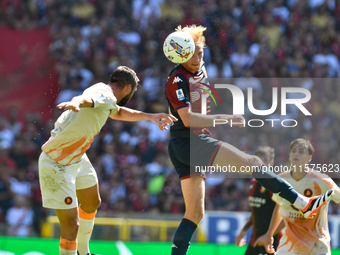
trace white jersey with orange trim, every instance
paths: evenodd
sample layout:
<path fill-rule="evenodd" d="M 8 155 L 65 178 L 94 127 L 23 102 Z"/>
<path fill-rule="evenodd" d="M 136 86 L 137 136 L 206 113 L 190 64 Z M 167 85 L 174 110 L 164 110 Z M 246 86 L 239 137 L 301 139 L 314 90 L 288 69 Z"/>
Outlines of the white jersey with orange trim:
<path fill-rule="evenodd" d="M 90 96 L 94 103 L 94 107 L 88 107 L 80 108 L 79 112 L 68 110 L 62 113 L 55 123 L 54 128 L 51 132 L 51 136 L 47 142 L 42 146 L 42 150 L 51 158 L 62 165 L 69 165 L 78 162 L 89 148 L 96 134 L 98 134 L 110 115 L 117 112 L 117 100 L 114 95 L 111 86 L 101 83 L 97 83 L 84 91 L 83 95 Z"/>
<path fill-rule="evenodd" d="M 311 254 L 309 255 L 331 254 L 330 245 L 330 237 L 328 227 L 327 212 L 328 214 L 328 204 L 322 207 L 312 219 L 305 219 L 297 209 L 286 200 L 274 194 L 272 198 L 277 204 L 281 205 L 279 212 L 280 215 L 284 220 L 286 227 L 284 234 L 280 241 L 277 251 L 277 254 Z M 331 188 L 336 190 L 335 194 L 332 198 L 333 202 L 340 203 L 340 192 L 338 187 L 330 177 L 324 174 L 310 170 L 309 170 L 304 178 L 298 181 L 297 181 L 291 176 L 290 172 L 279 174 L 282 178 L 292 185 L 297 192 L 308 197 L 320 195 Z"/>

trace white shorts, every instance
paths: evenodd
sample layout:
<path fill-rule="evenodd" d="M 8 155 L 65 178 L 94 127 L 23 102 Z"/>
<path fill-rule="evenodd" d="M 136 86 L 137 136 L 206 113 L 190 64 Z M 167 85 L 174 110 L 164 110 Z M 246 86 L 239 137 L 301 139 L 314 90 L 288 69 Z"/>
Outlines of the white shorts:
<path fill-rule="evenodd" d="M 80 161 L 77 163 L 66 166 L 58 163 L 47 156 L 45 152 L 42 152 L 39 158 L 39 177 L 41 192 L 42 193 L 43 207 L 55 209 L 71 209 L 77 207 L 78 203 L 76 194 L 76 190 L 86 189 L 95 185 L 98 183 L 97 175 L 86 154 L 84 154 Z"/>

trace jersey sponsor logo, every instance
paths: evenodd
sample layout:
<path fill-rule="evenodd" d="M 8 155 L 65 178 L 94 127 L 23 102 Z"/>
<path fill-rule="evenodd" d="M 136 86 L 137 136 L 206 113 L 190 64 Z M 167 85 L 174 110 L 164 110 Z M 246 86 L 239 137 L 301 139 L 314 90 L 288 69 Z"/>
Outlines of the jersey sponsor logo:
<path fill-rule="evenodd" d="M 177 75 L 174 79 L 172 84 L 180 82 L 182 82 L 182 81 Z"/>
<path fill-rule="evenodd" d="M 184 94 L 182 89 L 178 89 L 177 91 L 176 89 L 176 94 L 179 101 L 184 100 L 185 99 Z"/>
<path fill-rule="evenodd" d="M 248 198 L 250 206 L 252 207 L 256 207 L 258 208 L 265 204 L 266 204 L 266 200 L 265 198 L 257 197 L 249 196 Z"/>
<path fill-rule="evenodd" d="M 200 93 L 197 91 L 193 91 L 195 92 L 191 92 L 190 95 L 191 102 L 193 103 L 199 100 L 200 98 Z"/>

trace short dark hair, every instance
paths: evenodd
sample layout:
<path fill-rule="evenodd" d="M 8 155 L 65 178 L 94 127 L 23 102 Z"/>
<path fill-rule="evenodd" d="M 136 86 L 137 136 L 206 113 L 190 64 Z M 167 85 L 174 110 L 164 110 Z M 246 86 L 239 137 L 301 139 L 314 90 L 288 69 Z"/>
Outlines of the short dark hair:
<path fill-rule="evenodd" d="M 120 88 L 124 88 L 126 85 L 131 84 L 132 88 L 132 92 L 138 84 L 139 80 L 139 79 L 136 74 L 131 68 L 124 66 L 120 66 L 110 74 L 110 84 L 116 83 Z"/>
<path fill-rule="evenodd" d="M 275 156 L 275 149 L 271 147 L 267 146 L 261 146 L 257 148 L 255 152 L 255 155 L 261 158 L 262 159 L 268 157 L 270 161 L 274 160 Z"/>
<path fill-rule="evenodd" d="M 290 152 L 294 146 L 297 145 L 301 145 L 308 151 L 309 155 L 313 155 L 314 151 L 315 151 L 314 148 L 311 143 L 310 140 L 301 138 L 298 138 L 294 140 L 290 143 Z"/>

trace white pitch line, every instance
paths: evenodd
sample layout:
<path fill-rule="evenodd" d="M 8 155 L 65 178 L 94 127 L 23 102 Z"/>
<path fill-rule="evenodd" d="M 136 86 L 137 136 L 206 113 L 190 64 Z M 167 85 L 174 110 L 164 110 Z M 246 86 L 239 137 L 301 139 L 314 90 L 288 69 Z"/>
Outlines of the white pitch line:
<path fill-rule="evenodd" d="M 120 241 L 116 241 L 116 245 L 119 253 L 119 255 L 133 255 L 133 254 L 124 243 L 125 242 Z"/>

